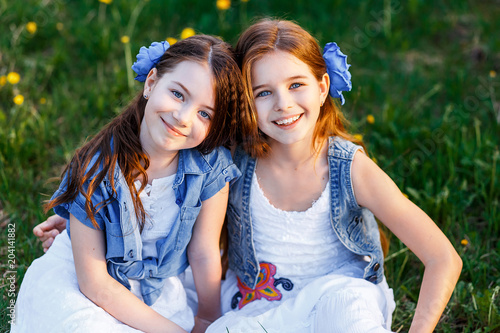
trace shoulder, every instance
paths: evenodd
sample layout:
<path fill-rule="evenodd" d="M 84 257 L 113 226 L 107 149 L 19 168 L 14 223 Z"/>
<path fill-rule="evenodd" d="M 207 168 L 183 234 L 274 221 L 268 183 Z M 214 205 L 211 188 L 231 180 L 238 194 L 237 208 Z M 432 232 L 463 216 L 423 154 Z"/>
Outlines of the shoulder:
<path fill-rule="evenodd" d="M 357 152 L 354 157 L 351 169 L 352 182 L 357 201 L 358 201 L 359 205 L 372 209 L 373 203 L 378 203 L 382 198 L 386 199 L 400 191 L 389 176 L 371 159 L 362 152 Z"/>
<path fill-rule="evenodd" d="M 64 189 L 68 186 L 68 182 L 81 182 L 84 187 L 88 186 L 86 184 L 93 180 L 104 168 L 104 162 L 99 151 L 89 158 L 85 157 L 78 157 L 75 155 L 68 165 L 67 168 L 62 176 L 62 180 L 60 184 L 59 189 Z M 107 180 L 107 175 L 106 175 L 104 180 Z M 82 181 L 86 179 L 85 183 Z M 78 186 L 81 184 L 75 184 Z M 81 171 L 84 169 L 84 172 Z"/>
<path fill-rule="evenodd" d="M 218 147 L 209 153 L 203 154 L 198 151 L 191 149 L 183 152 L 179 161 L 179 168 L 190 181 L 202 181 L 200 198 L 203 202 L 208 199 L 220 191 L 228 182 L 232 182 L 236 179 L 240 177 L 241 173 L 233 162 L 230 151 L 226 148 L 222 147 Z"/>
<path fill-rule="evenodd" d="M 179 167 L 184 173 L 197 174 L 203 174 L 208 173 L 219 167 L 226 167 L 229 165 L 233 164 L 230 151 L 226 148 L 222 147 L 218 147 L 208 153 L 204 154 L 195 149 L 181 150 L 179 161 Z"/>
<path fill-rule="evenodd" d="M 224 147 L 217 147 L 208 154 L 204 155 L 210 165 L 213 166 L 218 165 L 216 164 L 228 165 L 233 163 L 233 161 L 230 150 Z"/>
<path fill-rule="evenodd" d="M 332 136 L 328 138 L 328 155 L 332 157 L 347 159 L 353 159 L 355 154 L 359 150 L 365 152 L 361 146 L 357 145 L 350 141 L 340 137 L 336 136 Z"/>
<path fill-rule="evenodd" d="M 232 156 L 233 156 L 233 160 L 236 166 L 241 170 L 245 169 L 248 162 L 251 161 L 256 160 L 250 156 L 243 148 L 242 146 L 237 146 L 234 150 Z"/>

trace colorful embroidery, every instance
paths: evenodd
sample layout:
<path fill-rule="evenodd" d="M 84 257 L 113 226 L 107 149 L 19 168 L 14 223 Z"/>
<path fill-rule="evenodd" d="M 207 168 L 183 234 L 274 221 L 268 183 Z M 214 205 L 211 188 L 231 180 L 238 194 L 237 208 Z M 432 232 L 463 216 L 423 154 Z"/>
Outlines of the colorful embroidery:
<path fill-rule="evenodd" d="M 252 301 L 264 298 L 270 301 L 281 300 L 282 296 L 281 292 L 277 289 L 277 285 L 282 284 L 285 290 L 291 290 L 293 287 L 293 283 L 288 279 L 284 278 L 274 279 L 274 275 L 276 274 L 276 266 L 270 263 L 261 262 L 260 265 L 260 271 L 255 289 L 251 289 L 249 288 L 237 278 L 239 291 L 233 297 L 231 306 L 234 310 L 237 304 L 239 309 Z"/>

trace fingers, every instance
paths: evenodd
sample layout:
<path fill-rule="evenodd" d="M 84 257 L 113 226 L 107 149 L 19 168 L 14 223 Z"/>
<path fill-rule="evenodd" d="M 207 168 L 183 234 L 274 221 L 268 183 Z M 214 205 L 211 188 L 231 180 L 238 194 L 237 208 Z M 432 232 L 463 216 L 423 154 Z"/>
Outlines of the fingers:
<path fill-rule="evenodd" d="M 67 220 L 57 215 L 51 215 L 47 220 L 47 229 L 45 230 L 48 230 L 52 228 L 56 229 L 60 232 L 61 232 L 66 228 L 66 224 Z"/>
<path fill-rule="evenodd" d="M 38 238 L 42 237 L 45 232 L 55 228 L 54 223 L 54 219 L 51 218 L 54 216 L 51 216 L 45 221 L 39 224 L 34 227 L 33 232 Z"/>
<path fill-rule="evenodd" d="M 43 241 L 42 237 L 45 237 L 45 234 L 48 233 L 54 237 L 61 232 L 66 228 L 66 219 L 56 215 L 52 215 L 45 221 L 35 226 L 33 230 L 34 235 L 41 239 Z M 50 233 L 54 231 L 56 233 Z"/>
<path fill-rule="evenodd" d="M 33 229 L 33 233 L 35 236 L 39 238 L 43 236 L 43 231 L 41 225 L 46 222 L 44 222 L 41 224 L 36 225 Z"/>
<path fill-rule="evenodd" d="M 54 240 L 54 239 L 55 238 L 51 237 L 47 239 L 42 243 L 42 244 L 44 252 L 48 252 L 47 251 L 52 244 Z"/>

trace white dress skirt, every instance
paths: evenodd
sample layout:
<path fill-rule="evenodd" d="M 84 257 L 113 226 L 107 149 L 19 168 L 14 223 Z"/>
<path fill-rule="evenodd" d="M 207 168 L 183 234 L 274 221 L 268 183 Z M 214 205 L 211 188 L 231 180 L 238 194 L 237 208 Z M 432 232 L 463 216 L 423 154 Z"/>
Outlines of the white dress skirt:
<path fill-rule="evenodd" d="M 16 319 L 11 328 L 11 332 L 34 332 L 41 333 L 45 332 L 118 333 L 139 331 L 119 321 L 91 301 L 79 290 L 70 240 L 66 230 L 55 238 L 54 242 L 47 252 L 41 257 L 33 261 L 26 273 L 20 288 L 16 304 Z M 157 239 L 164 237 L 164 233 L 168 231 L 170 222 L 162 219 L 168 215 L 163 210 L 163 203 L 172 202 L 168 196 L 173 194 L 173 189 L 170 194 L 173 177 L 165 177 L 152 182 L 141 195 L 142 202 L 150 218 L 147 222 L 155 221 L 146 225 L 142 234 L 144 251 L 153 256 L 156 250 L 154 245 Z M 161 295 L 151 308 L 188 331 L 194 327 L 194 314 L 188 303 L 183 284 L 187 274 L 183 273 L 178 276 L 166 279 Z M 129 279 L 132 293 L 142 300 L 139 281 Z M 192 276 L 188 279 L 192 283 Z"/>
<path fill-rule="evenodd" d="M 269 202 L 260 188 L 254 173 L 251 192 L 251 209 L 255 248 L 261 267 L 260 279 L 255 290 L 250 290 L 240 284 L 234 272 L 229 271 L 222 285 L 222 308 L 224 315 L 210 326 L 206 333 L 275 332 L 297 333 L 328 332 L 390 332 L 392 313 L 395 307 L 392 290 L 388 286 L 385 280 L 376 285 L 363 279 L 363 271 L 367 264 L 366 258 L 350 252 L 339 240 L 330 224 L 329 184 L 325 189 L 319 199 L 315 201 L 308 210 L 301 212 L 284 211 L 276 208 Z"/>

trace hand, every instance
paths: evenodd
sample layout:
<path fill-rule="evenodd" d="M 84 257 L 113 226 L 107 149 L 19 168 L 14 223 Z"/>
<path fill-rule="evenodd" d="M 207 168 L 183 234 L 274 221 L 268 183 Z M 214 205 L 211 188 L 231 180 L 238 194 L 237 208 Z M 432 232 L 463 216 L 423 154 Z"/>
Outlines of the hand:
<path fill-rule="evenodd" d="M 63 218 L 57 215 L 52 215 L 45 221 L 41 223 L 34 227 L 33 232 L 35 236 L 39 238 L 39 240 L 43 242 L 42 245 L 45 253 L 53 242 L 55 237 L 59 234 L 66 229 L 66 219 Z"/>
<path fill-rule="evenodd" d="M 191 333 L 204 333 L 213 321 L 208 320 L 206 319 L 200 318 L 197 316 L 195 316 L 195 324 L 193 330 L 192 329 Z"/>

